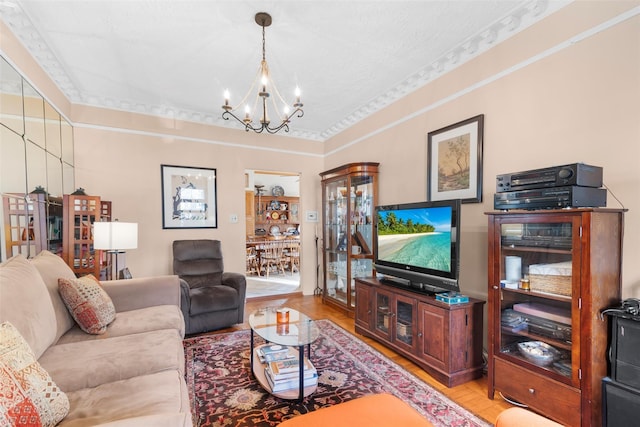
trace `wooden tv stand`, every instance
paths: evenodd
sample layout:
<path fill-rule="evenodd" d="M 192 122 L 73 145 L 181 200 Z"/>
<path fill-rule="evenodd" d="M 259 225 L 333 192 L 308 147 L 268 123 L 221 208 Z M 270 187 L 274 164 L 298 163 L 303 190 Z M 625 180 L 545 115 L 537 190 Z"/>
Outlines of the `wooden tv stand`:
<path fill-rule="evenodd" d="M 355 282 L 356 294 L 356 309 L 355 328 L 356 332 L 376 340 L 416 363 L 436 379 L 447 386 L 452 387 L 482 376 L 483 309 L 484 301 L 470 298 L 468 303 L 450 305 L 436 300 L 434 296 L 415 292 L 388 285 L 375 278 L 356 278 Z"/>

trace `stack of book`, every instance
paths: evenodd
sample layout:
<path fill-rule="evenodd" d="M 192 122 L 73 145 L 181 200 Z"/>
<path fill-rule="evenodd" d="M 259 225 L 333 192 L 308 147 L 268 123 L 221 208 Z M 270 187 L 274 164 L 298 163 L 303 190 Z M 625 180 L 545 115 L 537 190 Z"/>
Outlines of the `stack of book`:
<path fill-rule="evenodd" d="M 267 363 L 278 360 L 282 360 L 294 358 L 298 356 L 298 351 L 292 347 L 272 344 L 270 345 L 264 345 L 257 348 L 256 350 L 261 362 L 263 363 Z"/>
<path fill-rule="evenodd" d="M 265 376 L 273 392 L 280 392 L 298 388 L 300 371 L 299 356 L 298 350 L 292 347 L 273 345 L 265 345 L 256 350 L 260 358 L 265 364 Z M 305 356 L 304 363 L 304 387 L 308 387 L 317 385 L 318 378 L 317 371 L 310 361 Z"/>

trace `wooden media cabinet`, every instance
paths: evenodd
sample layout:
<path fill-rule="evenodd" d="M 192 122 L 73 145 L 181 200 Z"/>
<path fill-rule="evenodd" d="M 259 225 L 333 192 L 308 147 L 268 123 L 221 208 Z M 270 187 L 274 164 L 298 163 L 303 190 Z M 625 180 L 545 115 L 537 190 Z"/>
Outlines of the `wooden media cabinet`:
<path fill-rule="evenodd" d="M 435 296 L 416 292 L 389 285 L 375 278 L 355 278 L 356 302 L 355 331 L 378 341 L 414 362 L 443 384 L 452 387 L 482 376 L 483 310 L 484 301 L 470 298 L 468 303 L 454 304 L 450 305 L 436 300 Z"/>

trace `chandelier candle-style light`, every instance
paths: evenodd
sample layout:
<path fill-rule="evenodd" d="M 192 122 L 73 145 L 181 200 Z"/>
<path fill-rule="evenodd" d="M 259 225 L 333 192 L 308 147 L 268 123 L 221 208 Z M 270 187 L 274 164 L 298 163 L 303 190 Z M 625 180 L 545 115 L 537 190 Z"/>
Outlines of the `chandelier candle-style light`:
<path fill-rule="evenodd" d="M 243 120 L 234 114 L 235 109 L 230 104 L 230 95 L 227 89 L 224 94 L 224 101 L 222 118 L 228 121 L 230 116 L 242 123 L 246 131 L 252 130 L 257 133 L 261 133 L 265 130 L 269 133 L 274 134 L 283 129 L 288 133 L 290 120 L 295 114 L 299 118 L 304 115 L 303 106 L 300 100 L 300 89 L 296 86 L 295 95 L 296 99 L 293 105 L 294 109 L 292 113 L 290 108 L 279 93 L 271 76 L 265 55 L 265 28 L 271 25 L 272 19 L 268 13 L 260 12 L 255 15 L 255 22 L 262 27 L 262 60 L 255 80 L 247 93 L 239 105 L 245 105 L 245 115 Z M 270 121 L 268 113 L 267 103 L 270 98 L 274 109 L 277 111 L 276 97 L 284 107 L 282 110 L 282 120 L 278 125 L 270 126 Z M 262 114 L 259 125 L 254 125 L 251 115 L 251 111 L 256 111 L 260 102 L 262 105 Z M 258 84 L 259 88 L 253 103 L 253 108 L 250 107 L 248 101 Z M 270 91 L 276 96 L 271 98 Z"/>

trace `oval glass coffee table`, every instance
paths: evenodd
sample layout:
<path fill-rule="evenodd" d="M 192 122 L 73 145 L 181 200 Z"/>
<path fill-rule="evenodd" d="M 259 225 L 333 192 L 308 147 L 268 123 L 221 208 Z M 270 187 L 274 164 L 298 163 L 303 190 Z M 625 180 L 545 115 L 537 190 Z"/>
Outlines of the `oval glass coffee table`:
<path fill-rule="evenodd" d="M 304 363 L 300 363 L 298 387 L 291 389 L 277 392 L 273 392 L 266 377 L 265 366 L 261 361 L 254 345 L 254 333 L 269 343 L 285 346 L 297 347 L 299 360 L 305 360 L 305 345 L 307 349 L 307 359 L 311 359 L 310 350 L 311 344 L 319 337 L 319 329 L 313 320 L 306 315 L 296 310 L 285 307 L 267 307 L 256 311 L 249 316 L 249 323 L 251 330 L 251 354 L 250 359 L 251 371 L 263 388 L 275 396 L 285 399 L 296 399 L 301 400 L 316 390 L 317 385 L 304 387 Z M 285 323 L 277 323 L 277 310 L 282 309 L 289 311 L 289 321 Z"/>

